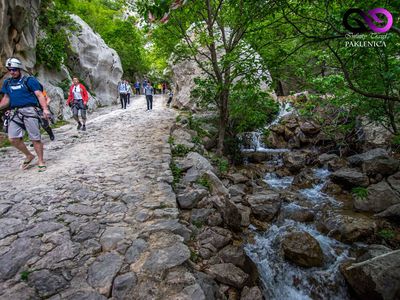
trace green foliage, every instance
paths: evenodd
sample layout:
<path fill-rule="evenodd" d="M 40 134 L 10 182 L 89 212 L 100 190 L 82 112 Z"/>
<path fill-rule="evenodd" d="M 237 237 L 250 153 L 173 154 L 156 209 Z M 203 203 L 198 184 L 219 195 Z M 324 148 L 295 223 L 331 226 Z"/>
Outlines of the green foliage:
<path fill-rule="evenodd" d="M 231 93 L 229 109 L 229 113 L 231 121 L 231 128 L 235 134 L 251 131 L 259 128 L 272 121 L 279 110 L 279 106 L 277 102 L 272 99 L 266 92 L 262 92 L 259 88 L 253 85 L 242 84 L 241 83 L 234 86 Z"/>
<path fill-rule="evenodd" d="M 212 161 L 213 165 L 217 166 L 219 173 L 223 174 L 227 172 L 229 169 L 229 164 L 228 160 L 222 157 L 216 156 L 212 156 L 211 159 L 211 163 Z"/>
<path fill-rule="evenodd" d="M 177 166 L 173 160 L 172 160 L 170 164 L 170 168 L 173 175 L 173 181 L 172 185 L 175 190 L 175 187 L 178 182 L 179 183 L 180 180 L 182 176 L 182 169 L 181 169 Z"/>
<path fill-rule="evenodd" d="M 29 275 L 35 270 L 25 270 L 27 271 L 22 271 L 20 274 L 20 278 L 21 280 L 26 282 L 27 280 L 28 282 Z"/>
<path fill-rule="evenodd" d="M 191 149 L 182 144 L 177 144 L 172 147 L 172 155 L 175 156 L 182 157 L 184 156 L 191 151 Z"/>
<path fill-rule="evenodd" d="M 356 187 L 351 190 L 353 191 L 351 191 L 354 196 L 361 199 L 366 199 L 368 195 L 368 190 L 366 188 L 360 187 Z"/>
<path fill-rule="evenodd" d="M 36 47 L 37 63 L 45 66 L 46 68 L 60 70 L 61 66 L 67 58 L 68 52 L 70 49 L 67 32 L 66 32 L 65 28 L 75 29 L 76 27 L 73 21 L 60 6 L 53 2 L 48 0 L 41 2 L 41 13 L 39 17 L 39 24 L 40 28 L 44 33 L 43 35 L 39 36 Z"/>
<path fill-rule="evenodd" d="M 207 177 L 205 176 L 203 176 L 199 178 L 196 182 L 198 184 L 205 187 L 206 188 L 210 191 L 211 189 L 211 183 Z"/>
<path fill-rule="evenodd" d="M 172 145 L 174 144 L 174 137 L 173 136 L 169 136 L 168 141 L 169 144 Z"/>
<path fill-rule="evenodd" d="M 380 237 L 386 240 L 390 240 L 395 238 L 395 232 L 393 230 L 389 229 L 383 229 L 379 231 L 378 234 Z"/>
<path fill-rule="evenodd" d="M 63 90 L 63 94 L 65 99 L 68 98 L 69 90 L 69 89 L 71 85 L 71 83 L 69 79 L 65 79 L 60 82 L 58 82 L 57 86 Z"/>
<path fill-rule="evenodd" d="M 193 220 L 192 223 L 193 225 L 200 229 L 201 228 L 204 226 L 203 222 L 200 220 Z"/>
<path fill-rule="evenodd" d="M 198 262 L 199 258 L 199 256 L 195 251 L 191 250 L 190 253 L 190 260 L 194 262 Z M 198 226 L 194 224 L 196 227 L 200 228 L 202 227 L 198 227 Z"/>

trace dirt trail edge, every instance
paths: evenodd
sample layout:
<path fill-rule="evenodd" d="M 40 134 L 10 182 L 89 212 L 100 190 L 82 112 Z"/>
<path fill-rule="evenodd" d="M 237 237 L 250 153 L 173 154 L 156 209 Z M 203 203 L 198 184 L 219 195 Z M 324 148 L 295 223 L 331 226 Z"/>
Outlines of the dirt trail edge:
<path fill-rule="evenodd" d="M 132 98 L 132 103 L 127 110 L 113 109 L 89 118 L 86 132 L 78 132 L 72 124 L 56 130 L 56 141 L 45 143 L 45 157 L 48 167 L 46 172 L 38 173 L 36 165 L 25 171 L 19 169 L 23 157 L 14 149 L 8 148 L 0 154 L 0 299 L 106 299 L 189 299 L 201 290 L 194 277 L 183 264 L 190 258 L 190 251 L 183 242 L 191 238 L 189 230 L 178 222 L 178 210 L 174 194 L 170 184 L 173 179 L 169 166 L 171 156 L 168 137 L 175 118 L 175 112 L 165 107 L 165 101 L 161 96 L 155 97 L 154 110 L 146 113 L 144 96 Z"/>

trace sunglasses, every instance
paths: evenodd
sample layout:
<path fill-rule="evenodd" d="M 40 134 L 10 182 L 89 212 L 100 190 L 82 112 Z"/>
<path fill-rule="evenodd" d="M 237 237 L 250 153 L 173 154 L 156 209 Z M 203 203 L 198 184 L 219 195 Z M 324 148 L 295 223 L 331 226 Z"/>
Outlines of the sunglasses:
<path fill-rule="evenodd" d="M 19 71 L 19 69 L 17 68 L 8 68 L 8 71 L 13 72 Z"/>

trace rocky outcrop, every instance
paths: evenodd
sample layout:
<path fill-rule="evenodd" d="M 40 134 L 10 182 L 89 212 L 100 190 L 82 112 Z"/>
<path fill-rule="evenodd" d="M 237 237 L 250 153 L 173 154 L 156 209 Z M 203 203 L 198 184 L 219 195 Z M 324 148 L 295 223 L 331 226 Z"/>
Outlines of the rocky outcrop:
<path fill-rule="evenodd" d="M 360 172 L 356 169 L 347 168 L 343 168 L 331 174 L 331 180 L 335 183 L 337 183 L 348 189 L 350 189 L 353 187 L 367 187 L 369 184 L 369 179 L 364 173 Z"/>
<path fill-rule="evenodd" d="M 81 18 L 75 15 L 71 15 L 71 18 L 81 27 L 79 31 L 71 33 L 69 38 L 72 50 L 75 54 L 69 57 L 68 64 L 74 74 L 79 76 L 87 85 L 91 93 L 96 95 L 96 104 L 101 105 L 109 105 L 116 102 L 118 97 L 117 90 L 117 85 L 121 78 L 123 71 L 119 57 L 115 50 L 108 47 L 100 36 L 93 31 Z"/>
<path fill-rule="evenodd" d="M 38 30 L 39 30 L 37 21 L 39 12 L 40 0 L 18 0 L 14 1 L 4 0 L 0 0 L 0 33 L 0 44 L 2 45 L 0 49 L 1 71 L 2 76 L 8 72 L 4 67 L 4 63 L 7 58 L 16 54 L 21 59 L 27 69 L 31 70 L 34 66 L 36 62 L 36 53 L 35 49 L 36 45 Z"/>
<path fill-rule="evenodd" d="M 400 198 L 398 194 L 393 190 L 387 182 L 383 181 L 376 184 L 372 185 L 367 188 L 368 194 L 366 198 L 355 197 L 353 204 L 355 209 L 368 212 L 373 212 L 377 213 L 382 211 L 393 205 L 400 204 Z"/>
<path fill-rule="evenodd" d="M 399 298 L 400 294 L 400 250 L 392 251 L 384 246 L 372 245 L 368 248 L 366 253 L 358 258 L 356 263 L 346 263 L 341 266 L 341 271 L 348 283 L 360 299 L 375 299 L 394 300 Z"/>

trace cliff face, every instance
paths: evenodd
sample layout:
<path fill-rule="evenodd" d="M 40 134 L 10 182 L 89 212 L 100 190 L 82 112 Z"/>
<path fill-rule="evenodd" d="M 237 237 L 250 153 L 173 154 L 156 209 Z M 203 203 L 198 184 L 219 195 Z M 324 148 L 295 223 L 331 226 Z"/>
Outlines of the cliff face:
<path fill-rule="evenodd" d="M 36 60 L 36 51 L 35 51 L 37 36 L 39 28 L 38 27 L 37 17 L 39 13 L 40 4 L 41 0 L 0 0 L 0 40 L 1 78 L 8 72 L 4 67 L 4 63 L 7 58 L 14 55 L 20 57 L 27 69 L 31 70 L 35 64 Z"/>
<path fill-rule="evenodd" d="M 72 32 L 69 38 L 72 50 L 74 54 L 69 57 L 60 71 L 45 69 L 40 66 L 36 66 L 36 44 L 40 29 L 37 21 L 41 0 L 0 0 L 0 74 L 0 80 L 8 77 L 7 71 L 4 65 L 7 58 L 12 56 L 20 58 L 29 73 L 36 74 L 53 101 L 51 107 L 54 113 L 60 117 L 69 118 L 71 114 L 70 109 L 65 106 L 65 96 L 60 86 L 61 81 L 71 82 L 71 76 L 78 76 L 88 87 L 91 93 L 89 107 L 93 109 L 98 106 L 105 106 L 117 101 L 117 83 L 121 79 L 123 71 L 119 57 L 115 50 L 108 47 L 100 36 L 94 32 L 82 19 L 74 15 L 70 17 L 82 28 L 76 32 Z"/>

